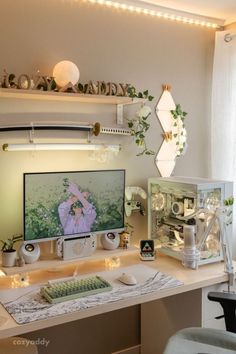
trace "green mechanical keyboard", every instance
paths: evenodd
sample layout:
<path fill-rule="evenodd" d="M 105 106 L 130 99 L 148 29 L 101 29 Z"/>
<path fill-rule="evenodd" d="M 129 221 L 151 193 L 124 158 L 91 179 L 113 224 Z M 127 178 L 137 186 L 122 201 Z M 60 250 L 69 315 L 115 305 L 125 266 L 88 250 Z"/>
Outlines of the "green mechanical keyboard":
<path fill-rule="evenodd" d="M 42 295 L 46 298 L 46 300 L 53 304 L 81 297 L 83 297 L 95 294 L 112 290 L 112 286 L 105 280 L 99 276 L 92 276 L 82 279 L 75 279 L 57 282 L 53 284 L 47 285 L 42 287 L 40 291 Z"/>

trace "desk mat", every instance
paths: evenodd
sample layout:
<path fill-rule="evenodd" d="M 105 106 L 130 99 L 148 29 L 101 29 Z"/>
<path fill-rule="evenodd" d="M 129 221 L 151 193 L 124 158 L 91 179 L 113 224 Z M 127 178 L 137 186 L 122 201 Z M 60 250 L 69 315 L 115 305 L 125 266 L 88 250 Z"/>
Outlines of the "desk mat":
<path fill-rule="evenodd" d="M 97 272 L 96 275 L 100 275 L 105 279 L 110 282 L 113 287 L 112 291 L 102 293 L 81 298 L 71 300 L 56 304 L 49 304 L 39 293 L 40 287 L 34 288 L 33 289 L 27 288 L 28 292 L 20 296 L 20 288 L 19 290 L 17 299 L 7 302 L 3 302 L 1 303 L 18 324 L 24 324 L 39 320 L 46 319 L 50 317 L 66 314 L 77 311 L 130 298 L 182 285 L 184 283 L 170 276 L 165 274 L 145 265 L 133 265 L 127 267 L 119 268 L 111 271 Z M 136 277 L 138 284 L 134 286 L 129 286 L 121 284 L 117 279 L 123 272 L 130 273 Z M 85 278 L 91 275 L 91 273 L 80 277 Z"/>

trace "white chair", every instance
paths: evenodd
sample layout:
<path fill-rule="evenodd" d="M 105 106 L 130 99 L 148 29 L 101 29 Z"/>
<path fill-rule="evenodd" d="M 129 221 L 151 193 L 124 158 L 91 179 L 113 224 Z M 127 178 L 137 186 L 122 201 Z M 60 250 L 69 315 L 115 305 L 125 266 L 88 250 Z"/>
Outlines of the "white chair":
<path fill-rule="evenodd" d="M 226 326 L 227 331 L 207 328 L 186 328 L 179 331 L 170 338 L 163 354 L 236 354 L 236 317 L 235 313 L 236 307 L 236 294 L 215 292 L 210 292 L 207 297 L 212 301 L 219 302 L 223 308 Z"/>
<path fill-rule="evenodd" d="M 37 346 L 34 343 L 34 342 L 22 337 L 12 337 L 8 338 L 2 339 L 0 341 L 0 353 L 3 354 L 38 354 Z"/>
<path fill-rule="evenodd" d="M 222 330 L 211 329 L 205 328 L 187 328 L 177 332 L 177 333 L 170 338 L 163 354 L 236 354 L 236 334 Z"/>

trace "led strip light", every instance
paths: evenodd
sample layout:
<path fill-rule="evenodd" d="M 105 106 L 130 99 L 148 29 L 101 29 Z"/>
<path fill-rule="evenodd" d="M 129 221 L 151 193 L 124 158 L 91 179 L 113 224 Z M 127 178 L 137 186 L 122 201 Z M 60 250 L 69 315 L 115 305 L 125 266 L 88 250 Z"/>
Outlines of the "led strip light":
<path fill-rule="evenodd" d="M 128 0 L 130 1 L 124 1 L 120 0 L 119 2 L 115 1 L 107 0 L 82 0 L 89 3 L 101 5 L 119 10 L 122 10 L 138 14 L 148 15 L 153 17 L 162 18 L 174 21 L 192 25 L 196 25 L 216 29 L 222 29 L 223 25 L 223 20 L 216 19 L 214 18 L 210 18 L 199 15 L 192 14 L 187 12 L 179 11 L 159 6 L 152 3 L 153 2 L 140 1 L 140 5 L 137 1 Z"/>

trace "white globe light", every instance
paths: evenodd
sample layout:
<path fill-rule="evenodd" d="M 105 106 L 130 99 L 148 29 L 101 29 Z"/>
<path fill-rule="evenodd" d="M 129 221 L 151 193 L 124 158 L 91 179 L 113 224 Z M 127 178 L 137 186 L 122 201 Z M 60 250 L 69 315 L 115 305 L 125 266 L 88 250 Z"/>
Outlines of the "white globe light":
<path fill-rule="evenodd" d="M 80 73 L 78 68 L 73 62 L 65 60 L 60 62 L 56 64 L 53 70 L 53 76 L 56 82 L 57 86 L 62 87 L 63 87 L 69 83 L 72 83 L 74 86 L 79 81 Z"/>

